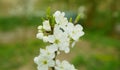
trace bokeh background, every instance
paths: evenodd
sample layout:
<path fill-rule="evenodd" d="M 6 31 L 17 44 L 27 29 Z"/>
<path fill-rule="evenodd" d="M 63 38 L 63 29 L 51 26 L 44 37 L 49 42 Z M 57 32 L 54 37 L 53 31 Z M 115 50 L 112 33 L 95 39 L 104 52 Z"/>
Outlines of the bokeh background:
<path fill-rule="evenodd" d="M 62 60 L 67 60 L 74 64 L 78 70 L 120 70 L 120 0 L 0 0 L 0 70 L 37 70 L 36 65 L 33 61 L 34 57 L 39 55 L 39 47 L 43 48 L 46 44 L 36 38 L 37 28 L 37 26 L 42 24 L 41 21 L 41 17 L 44 17 L 46 13 L 46 9 L 51 6 L 51 12 L 55 12 L 56 10 L 65 11 L 66 13 L 66 17 L 75 19 L 76 15 L 79 14 L 81 15 L 81 18 L 79 22 L 84 28 L 85 34 L 84 36 L 80 38 L 80 40 L 71 51 L 69 54 L 61 53 L 61 55 L 57 57 Z"/>

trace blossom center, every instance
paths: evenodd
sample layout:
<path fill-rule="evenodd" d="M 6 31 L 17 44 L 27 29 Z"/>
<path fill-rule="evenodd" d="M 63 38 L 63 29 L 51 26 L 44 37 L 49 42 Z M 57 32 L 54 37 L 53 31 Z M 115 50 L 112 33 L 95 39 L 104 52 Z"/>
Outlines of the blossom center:
<path fill-rule="evenodd" d="M 60 42 L 57 38 L 55 41 L 56 45 L 57 44 Z"/>
<path fill-rule="evenodd" d="M 43 61 L 43 64 L 47 64 L 47 61 Z"/>

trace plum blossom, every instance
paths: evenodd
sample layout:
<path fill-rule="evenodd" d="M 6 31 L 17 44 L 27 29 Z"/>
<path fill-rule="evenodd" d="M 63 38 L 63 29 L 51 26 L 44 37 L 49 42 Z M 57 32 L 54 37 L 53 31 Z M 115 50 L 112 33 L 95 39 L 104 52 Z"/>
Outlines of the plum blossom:
<path fill-rule="evenodd" d="M 71 38 L 76 41 L 78 41 L 79 38 L 84 35 L 84 32 L 82 31 L 83 29 L 84 28 L 80 25 L 79 24 L 75 25 L 72 23 L 68 23 L 65 31 L 66 31 Z"/>
<path fill-rule="evenodd" d="M 45 47 L 47 48 L 45 49 L 40 49 L 40 54 L 44 56 L 48 56 L 46 57 L 53 59 L 55 56 L 55 51 L 59 50 L 57 49 L 59 48 L 55 45 L 50 45 Z"/>
<path fill-rule="evenodd" d="M 46 46 L 45 49 L 40 49 L 40 53 L 39 56 L 38 56 L 34 58 L 34 62 L 38 65 L 37 68 L 39 70 L 49 70 L 50 67 L 51 69 L 51 67 L 55 69 L 56 70 L 77 70 L 74 66 L 65 60 L 61 62 L 58 60 L 56 60 L 56 56 L 62 51 L 66 52 L 64 53 L 68 53 L 70 52 L 70 48 L 74 46 L 77 41 L 78 41 L 80 37 L 84 35 L 83 28 L 80 24 L 75 24 L 71 22 L 68 22 L 67 17 L 66 19 L 65 14 L 64 12 L 56 11 L 53 15 L 53 20 L 55 20 L 55 21 L 54 25 L 49 22 L 51 20 L 49 19 L 43 21 L 42 25 L 38 26 L 38 32 L 36 36 L 39 39 L 43 40 L 43 42 L 46 42 L 50 44 Z"/>
<path fill-rule="evenodd" d="M 84 35 L 84 32 L 81 30 L 83 29 L 82 26 L 77 24 L 76 26 L 75 24 L 75 26 L 70 34 L 70 35 L 73 39 L 73 40 L 77 41 L 80 37 Z"/>
<path fill-rule="evenodd" d="M 55 25 L 54 30 L 54 34 L 53 35 L 49 35 L 48 37 L 48 41 L 51 43 L 57 44 L 56 45 L 60 48 L 58 49 L 66 52 L 64 53 L 68 53 L 70 51 L 69 46 L 69 39 L 67 33 L 66 33 L 61 30 L 60 29 L 59 25 Z"/>
<path fill-rule="evenodd" d="M 42 32 L 41 33 L 37 33 L 36 37 L 39 39 L 43 39 L 43 35 L 44 36 Z"/>
<path fill-rule="evenodd" d="M 56 11 L 53 15 L 55 18 L 56 23 L 59 24 L 63 24 L 68 22 L 67 18 L 65 17 L 65 13 L 64 12 Z"/>
<path fill-rule="evenodd" d="M 76 68 L 71 64 L 65 60 L 64 59 L 61 63 L 59 60 L 56 60 L 56 64 L 55 69 L 58 70 L 76 70 L 78 69 L 74 69 Z"/>
<path fill-rule="evenodd" d="M 55 61 L 53 59 L 49 58 L 47 57 L 49 56 L 40 55 L 39 56 L 34 58 L 34 62 L 38 65 L 37 69 L 40 70 L 48 70 L 50 68 L 48 67 L 53 67 L 55 65 Z"/>
<path fill-rule="evenodd" d="M 43 23 L 43 29 L 47 31 L 51 31 L 51 27 L 49 21 L 47 20 L 46 19 Z"/>
<path fill-rule="evenodd" d="M 55 18 L 56 23 L 62 28 L 65 28 L 66 24 L 67 26 L 68 21 L 66 17 L 65 18 L 65 13 L 64 12 L 56 11 L 53 15 Z"/>
<path fill-rule="evenodd" d="M 36 36 L 38 39 L 43 39 L 44 34 L 43 33 L 42 28 L 43 30 L 43 26 L 39 25 L 41 26 L 38 26 L 38 34 L 37 32 Z"/>

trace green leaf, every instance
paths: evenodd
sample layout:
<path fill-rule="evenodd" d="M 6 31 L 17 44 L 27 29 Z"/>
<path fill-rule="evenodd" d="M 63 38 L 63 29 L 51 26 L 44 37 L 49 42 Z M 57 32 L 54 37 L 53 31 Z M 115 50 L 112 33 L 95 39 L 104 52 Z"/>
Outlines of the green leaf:
<path fill-rule="evenodd" d="M 76 24 L 80 19 L 80 15 L 81 14 L 77 15 L 76 20 L 75 18 L 74 24 Z"/>
<path fill-rule="evenodd" d="M 51 15 L 51 8 L 49 6 L 46 11 L 46 15 L 47 19 L 49 19 Z"/>
<path fill-rule="evenodd" d="M 71 19 L 70 17 L 69 22 L 72 22 L 72 18 Z"/>

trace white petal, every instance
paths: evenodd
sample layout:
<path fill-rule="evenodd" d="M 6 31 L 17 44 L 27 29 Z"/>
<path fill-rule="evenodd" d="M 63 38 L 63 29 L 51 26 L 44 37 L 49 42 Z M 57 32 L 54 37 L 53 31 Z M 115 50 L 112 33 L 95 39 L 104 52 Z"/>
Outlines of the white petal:
<path fill-rule="evenodd" d="M 65 13 L 63 12 L 60 14 L 63 16 L 65 16 Z"/>
<path fill-rule="evenodd" d="M 53 15 L 55 17 L 59 16 L 59 15 L 61 12 L 60 11 L 56 11 Z"/>
<path fill-rule="evenodd" d="M 75 26 L 76 30 L 81 30 L 82 32 L 83 28 L 81 25 L 78 24 Z"/>
<path fill-rule="evenodd" d="M 49 60 L 48 65 L 51 67 L 55 66 L 55 61 L 53 60 Z"/>
<path fill-rule="evenodd" d="M 58 50 L 58 49 L 57 45 L 53 44 L 54 45 L 51 45 L 45 48 L 49 49 L 48 50 L 48 51 L 53 53 Z"/>
<path fill-rule="evenodd" d="M 56 63 L 58 65 L 60 65 L 60 62 L 57 58 Z"/>
<path fill-rule="evenodd" d="M 34 60 L 35 63 L 38 63 L 38 57 L 35 57 Z"/>
<path fill-rule="evenodd" d="M 77 33 L 76 35 L 72 35 L 73 40 L 78 41 L 79 37 L 79 35 Z"/>
<path fill-rule="evenodd" d="M 71 36 L 74 29 L 74 27 L 73 23 L 68 23 L 66 28 L 65 31 L 68 35 L 69 37 L 73 37 Z"/>
<path fill-rule="evenodd" d="M 45 29 L 47 31 L 51 31 L 51 27 L 49 21 L 47 20 L 43 22 L 43 29 Z"/>
<path fill-rule="evenodd" d="M 73 48 L 75 46 L 76 42 L 75 40 L 73 43 L 72 41 L 71 47 Z"/>
<path fill-rule="evenodd" d="M 65 49 L 65 53 L 69 53 L 70 51 L 69 47 L 66 47 Z"/>
<path fill-rule="evenodd" d="M 57 55 L 61 54 L 60 53 L 60 51 L 57 51 Z"/>
<path fill-rule="evenodd" d="M 39 39 L 43 39 L 43 33 L 39 33 L 35 36 Z"/>
<path fill-rule="evenodd" d="M 48 37 L 46 36 L 44 36 L 43 39 L 44 42 L 48 42 Z"/>
<path fill-rule="evenodd" d="M 37 69 L 40 70 L 48 70 L 48 66 L 38 66 Z"/>
<path fill-rule="evenodd" d="M 50 35 L 48 36 L 48 40 L 50 43 L 54 43 L 55 39 L 54 35 Z"/>
<path fill-rule="evenodd" d="M 44 53 L 45 51 L 45 49 L 40 48 L 40 53 Z"/>
<path fill-rule="evenodd" d="M 82 30 L 80 33 L 80 37 L 84 35 L 84 32 Z"/>
<path fill-rule="evenodd" d="M 39 33 L 43 33 L 43 31 L 42 30 L 38 30 Z"/>
<path fill-rule="evenodd" d="M 40 30 L 44 27 L 40 25 L 41 26 L 38 26 L 39 31 Z"/>

